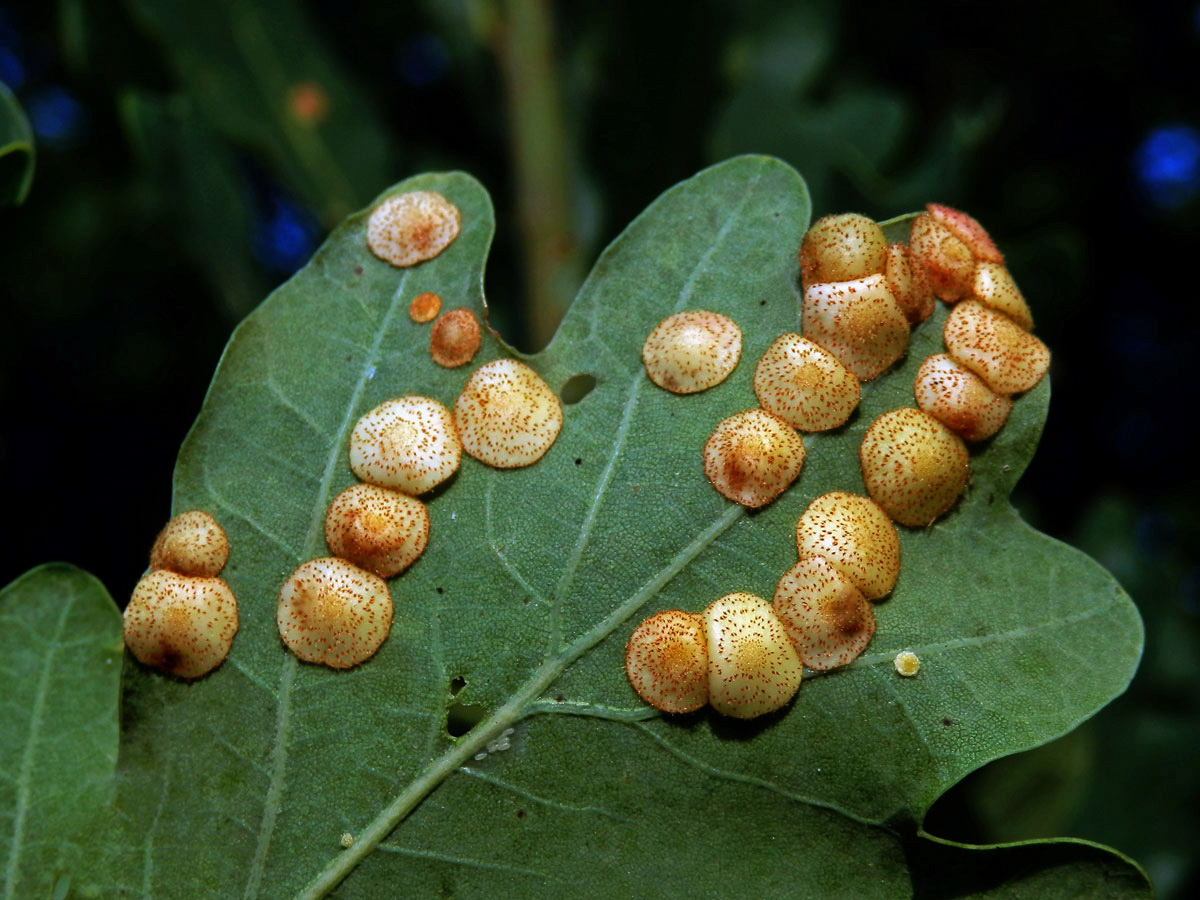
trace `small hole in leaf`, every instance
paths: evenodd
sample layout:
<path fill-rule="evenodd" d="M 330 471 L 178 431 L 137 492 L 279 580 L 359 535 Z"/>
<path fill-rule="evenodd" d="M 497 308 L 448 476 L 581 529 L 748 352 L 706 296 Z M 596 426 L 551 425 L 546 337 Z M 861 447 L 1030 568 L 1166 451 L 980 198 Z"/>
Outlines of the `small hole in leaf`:
<path fill-rule="evenodd" d="M 456 702 L 450 706 L 447 712 L 446 731 L 452 737 L 460 737 L 466 734 L 485 717 L 486 711 L 482 706 L 464 704 Z"/>
<path fill-rule="evenodd" d="M 440 595 L 444 593 L 444 588 L 440 587 L 435 587 L 436 593 Z"/>
<path fill-rule="evenodd" d="M 456 676 L 451 681 L 449 685 L 449 691 L 451 696 L 456 696 L 466 684 L 465 678 L 461 676 Z"/>
<path fill-rule="evenodd" d="M 526 814 L 524 809 L 518 809 L 516 812 L 516 817 L 520 819 L 525 817 Z"/>
<path fill-rule="evenodd" d="M 563 403 L 567 405 L 576 404 L 586 397 L 596 386 L 598 380 L 590 373 L 582 373 L 571 376 L 562 386 L 560 394 Z"/>
<path fill-rule="evenodd" d="M 582 465 L 582 459 L 577 457 L 574 461 L 574 465 L 578 466 Z"/>

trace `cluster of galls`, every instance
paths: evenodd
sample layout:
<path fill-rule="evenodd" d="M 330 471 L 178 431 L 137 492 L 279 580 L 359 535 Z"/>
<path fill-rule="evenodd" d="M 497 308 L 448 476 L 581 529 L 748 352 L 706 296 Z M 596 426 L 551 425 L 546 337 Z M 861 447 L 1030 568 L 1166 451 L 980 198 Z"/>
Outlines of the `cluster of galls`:
<path fill-rule="evenodd" d="M 651 617 L 636 629 L 627 646 L 626 668 L 631 684 L 648 703 L 669 712 L 686 712 L 708 703 L 729 716 L 750 717 L 783 706 L 797 689 L 803 667 L 820 670 L 848 664 L 870 643 L 875 626 L 871 603 L 890 592 L 899 573 L 899 541 L 893 523 L 925 527 L 952 508 L 967 485 L 969 456 L 964 442 L 988 439 L 1004 424 L 1012 405 L 1011 395 L 1032 389 L 1049 369 L 1049 351 L 1031 332 L 1034 320 L 987 231 L 967 214 L 932 203 L 912 222 L 909 243 L 889 243 L 878 223 L 855 213 L 819 219 L 804 237 L 799 253 L 803 293 L 802 334 L 784 333 L 773 342 L 755 366 L 754 391 L 760 406 L 720 421 L 703 449 L 704 474 L 722 495 L 749 508 L 770 503 L 798 477 L 806 452 L 797 431 L 821 431 L 843 426 L 859 403 L 861 382 L 878 377 L 906 353 L 910 330 L 932 315 L 937 297 L 956 305 L 942 330 L 948 353 L 931 356 L 921 366 L 913 389 L 918 405 L 885 412 L 869 425 L 859 449 L 867 498 L 839 491 L 816 498 L 797 523 L 798 563 L 781 578 L 771 604 L 749 594 L 727 595 L 699 615 L 673 610 Z M 722 382 L 738 364 L 742 337 L 735 322 L 716 312 L 690 311 L 668 317 L 655 328 L 642 347 L 647 374 L 658 385 L 678 394 L 703 390 Z M 918 670 L 907 659 L 896 671 L 909 676 Z"/>

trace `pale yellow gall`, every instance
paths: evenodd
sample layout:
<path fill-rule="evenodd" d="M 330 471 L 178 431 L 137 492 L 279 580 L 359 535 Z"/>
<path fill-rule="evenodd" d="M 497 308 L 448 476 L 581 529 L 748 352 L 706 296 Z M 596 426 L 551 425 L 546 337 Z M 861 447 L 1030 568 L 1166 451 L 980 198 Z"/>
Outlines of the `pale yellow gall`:
<path fill-rule="evenodd" d="M 688 394 L 705 390 L 723 382 L 738 364 L 742 346 L 741 330 L 732 319 L 718 313 L 701 310 L 688 310 L 665 318 L 652 331 L 643 343 L 642 356 L 647 375 L 657 385 L 673 393 Z"/>
<path fill-rule="evenodd" d="M 849 664 L 868 646 L 876 629 L 873 608 L 861 591 L 841 572 L 820 555 L 801 558 L 779 581 L 772 602 L 772 608 L 782 623 L 804 665 L 814 670 L 825 670 Z"/>
<path fill-rule="evenodd" d="M 943 330 L 943 338 L 950 356 L 977 375 L 997 394 L 1006 395 L 1027 391 L 1034 387 L 1049 370 L 1050 352 L 1044 343 L 1003 314 L 972 299 L 958 304 L 947 318 Z"/>
<path fill-rule="evenodd" d="M 626 673 L 632 687 L 645 702 L 662 711 L 674 713 L 690 712 L 703 706 L 708 700 L 708 676 L 709 662 L 704 621 L 701 616 L 679 610 L 667 610 L 649 617 L 636 628 L 627 642 L 625 658 Z"/>
<path fill-rule="evenodd" d="M 796 524 L 797 557 L 820 556 L 842 573 L 869 599 L 878 600 L 887 595 L 894 586 L 900 572 L 900 544 L 896 529 L 888 515 L 870 498 L 837 490 L 814 498 Z"/>
<path fill-rule="evenodd" d="M 911 325 L 915 325 L 927 319 L 932 313 L 936 304 L 936 299 L 930 286 L 928 277 L 923 266 L 913 263 L 908 246 L 902 243 L 894 243 L 889 246 L 886 261 L 885 276 L 886 282 L 900 308 Z"/>
<path fill-rule="evenodd" d="M 799 253 L 802 287 L 817 283 L 847 281 L 884 271 L 887 240 L 878 224 L 868 217 L 853 212 L 822 217 L 815 222 L 804 235 Z"/>
<path fill-rule="evenodd" d="M 935 354 L 925 359 L 918 370 L 914 384 L 914 394 L 919 408 L 933 415 L 967 441 L 982 441 L 992 436 L 1003 426 L 1012 407 L 1012 401 L 1007 397 L 996 394 L 976 375 L 955 361 L 947 354 Z"/>
<path fill-rule="evenodd" d="M 971 294 L 976 259 L 969 247 L 944 225 L 938 222 L 929 213 L 923 213 L 914 218 L 910 234 L 910 261 L 924 268 L 934 295 L 952 303 Z"/>
<path fill-rule="evenodd" d="M 712 603 L 704 612 L 709 662 L 709 701 L 713 708 L 724 715 L 745 719 L 753 718 L 776 710 L 788 703 L 798 690 L 803 672 L 803 667 L 785 628 L 766 601 L 753 594 L 738 592 L 729 594 Z"/>
<path fill-rule="evenodd" d="M 216 576 L 224 566 L 229 554 L 230 545 L 224 530 L 209 513 L 199 510 L 191 510 L 179 514 L 172 518 L 158 535 L 150 554 L 150 565 L 152 569 L 167 569 L 184 575 L 197 576 Z"/>
<path fill-rule="evenodd" d="M 443 313 L 433 325 L 430 342 L 430 354 L 435 363 L 447 368 L 453 368 L 469 363 L 481 346 L 481 330 L 479 322 L 474 313 L 466 308 L 456 308 Z"/>
<path fill-rule="evenodd" d="M 340 838 L 340 846 L 344 849 L 348 849 L 352 847 L 355 840 L 353 834 L 349 832 L 343 832 Z"/>
<path fill-rule="evenodd" d="M 1009 272 L 1002 264 L 984 261 L 977 263 L 974 274 L 972 293 L 974 298 L 1009 317 L 1024 330 L 1031 331 L 1034 326 L 1033 317 L 1026 301 Z"/>
<path fill-rule="evenodd" d="M 883 413 L 872 422 L 865 433 L 860 448 L 860 459 L 864 481 L 869 495 L 895 522 L 914 527 L 927 526 L 950 509 L 965 489 L 969 475 L 967 451 L 962 439 L 930 414 L 914 408 L 905 407 Z"/>
<path fill-rule="evenodd" d="M 479 461 L 497 468 L 512 468 L 530 465 L 540 459 L 555 442 L 563 423 L 563 413 L 558 397 L 534 370 L 515 359 L 505 358 L 482 365 L 470 376 L 454 406 L 454 417 L 465 451 Z"/>
<path fill-rule="evenodd" d="M 456 206 L 439 193 L 431 191 L 414 191 L 386 197 L 370 214 L 367 226 L 367 242 L 372 254 L 398 267 L 407 267 L 436 257 L 459 235 L 462 215 Z"/>
<path fill-rule="evenodd" d="M 442 299 L 438 294 L 431 292 L 425 292 L 415 296 L 410 303 L 409 310 L 410 317 L 414 322 L 423 323 L 433 320 L 441 310 Z"/>
<path fill-rule="evenodd" d="M 328 507 L 325 523 L 325 538 L 331 553 L 385 578 L 399 574 L 419 557 L 427 545 L 430 525 L 428 511 L 421 501 L 391 489 L 369 484 L 357 484 L 340 493 Z"/>
<path fill-rule="evenodd" d="M 969 249 L 974 259 L 1003 265 L 1004 258 L 982 225 L 967 213 L 939 204 L 929 203 L 926 207 L 929 214 L 934 220 L 946 228 Z"/>
<path fill-rule="evenodd" d="M 758 408 L 738 413 L 719 422 L 703 448 L 704 473 L 717 491 L 727 498 L 744 506 L 754 508 L 767 504 L 785 490 L 799 475 L 805 456 L 804 445 L 796 431 L 781 418 Z"/>
<path fill-rule="evenodd" d="M 412 395 L 386 401 L 365 414 L 356 424 L 350 437 L 349 456 L 351 469 L 363 481 L 414 495 L 425 493 L 447 479 L 457 470 L 461 456 L 461 446 L 453 417 L 441 403 L 430 398 Z"/>
<path fill-rule="evenodd" d="M 284 643 L 302 660 L 327 665 L 334 668 L 347 668 L 361 663 L 372 656 L 387 637 L 393 617 L 393 606 L 386 582 L 382 578 L 343 559 L 328 557 L 308 561 L 299 566 L 282 585 L 277 603 L 277 624 Z"/>
<path fill-rule="evenodd" d="M 858 405 L 861 386 L 856 375 L 850 371 L 831 353 L 811 340 L 797 333 L 786 333 L 776 338 L 756 364 L 753 382 L 754 392 L 762 408 L 778 416 L 796 429 L 809 432 L 821 431 L 841 427 Z"/>
<path fill-rule="evenodd" d="M 866 381 L 878 376 L 904 354 L 907 348 L 910 328 L 908 321 L 889 289 L 884 274 L 874 274 L 856 280 L 809 285 L 804 294 L 802 309 L 802 328 L 804 335 L 829 351 L 860 379 Z"/>
<path fill-rule="evenodd" d="M 213 670 L 227 657 L 238 626 L 238 610 L 235 595 L 221 578 L 185 576 L 165 569 L 152 571 L 140 579 L 124 612 L 123 632 L 125 644 L 139 661 L 181 678 L 197 678 Z"/>
<path fill-rule="evenodd" d="M 920 668 L 920 659 L 916 654 L 910 651 L 900 651 L 893 660 L 893 665 L 896 672 L 900 675 L 906 677 L 912 677 L 917 674 Z"/>

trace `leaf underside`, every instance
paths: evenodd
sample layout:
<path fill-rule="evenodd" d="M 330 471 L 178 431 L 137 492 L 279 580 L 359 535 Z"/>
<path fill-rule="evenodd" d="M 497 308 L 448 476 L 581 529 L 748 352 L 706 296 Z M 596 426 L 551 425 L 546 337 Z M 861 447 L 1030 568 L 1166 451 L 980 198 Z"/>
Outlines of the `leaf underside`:
<path fill-rule="evenodd" d="M 767 596 L 795 559 L 794 520 L 812 498 L 833 488 L 863 493 L 856 447 L 876 414 L 912 402 L 912 378 L 923 357 L 940 350 L 945 308 L 914 331 L 907 358 L 864 388 L 861 408 L 842 430 L 804 437 L 809 455 L 799 480 L 772 505 L 750 513 L 718 496 L 703 477 L 699 451 L 717 420 L 754 405 L 753 364 L 778 333 L 799 330 L 797 250 L 811 211 L 803 180 L 779 160 L 743 156 L 703 172 L 660 196 L 602 255 L 549 349 L 528 360 L 557 392 L 570 384 L 563 431 L 546 458 L 529 468 L 497 472 L 465 457 L 457 475 L 427 499 L 432 523 L 427 553 L 391 586 L 397 612 L 390 636 L 373 660 L 346 672 L 300 663 L 280 643 L 273 616 L 278 585 L 299 562 L 326 554 L 322 516 L 333 495 L 356 481 L 347 464 L 347 436 L 359 416 L 388 397 L 422 393 L 450 406 L 475 365 L 513 352 L 490 334 L 472 365 L 446 371 L 429 359 L 429 330 L 406 316 L 411 297 L 428 290 L 484 316 L 483 268 L 495 225 L 488 196 L 462 173 L 420 175 L 388 190 L 436 189 L 460 207 L 464 230 L 440 257 L 408 270 L 393 269 L 367 252 L 364 212 L 339 225 L 306 268 L 278 290 L 235 332 L 177 465 L 174 509 L 208 509 L 227 529 L 233 549 L 224 574 L 240 600 L 241 624 L 230 658 L 214 674 L 190 684 L 126 663 L 117 808 L 111 839 L 80 882 L 102 894 L 151 897 L 426 896 L 901 896 L 932 891 L 917 825 L 938 795 L 980 764 L 1063 734 L 1124 689 L 1139 658 L 1142 628 L 1128 596 L 1095 562 L 1025 526 L 1006 499 L 1037 443 L 1050 395 L 1047 381 L 1019 400 L 1000 435 L 972 452 L 972 484 L 956 509 L 927 530 L 901 529 L 902 573 L 894 593 L 877 607 L 878 631 L 867 652 L 848 668 L 810 677 L 783 711 L 746 723 L 708 712 L 662 717 L 640 703 L 623 676 L 624 640 L 643 617 L 664 607 L 697 610 L 735 589 Z M 641 341 L 662 317 L 686 307 L 716 310 L 737 320 L 744 334 L 743 362 L 723 385 L 693 396 L 668 395 L 643 375 Z M 483 721 L 461 738 L 446 730 L 450 706 L 482 709 Z M 899 649 L 915 650 L 923 662 L 917 678 L 900 679 L 890 664 Z M 1093 855 L 1145 886 L 1134 866 L 1101 847 Z M 487 743 L 511 727 L 510 748 L 487 754 Z M 1026 852 L 938 848 L 972 856 Z M 1080 864 L 1096 879 L 1102 866 L 1090 856 Z M 1053 863 L 1059 845 L 1035 845 Z"/>

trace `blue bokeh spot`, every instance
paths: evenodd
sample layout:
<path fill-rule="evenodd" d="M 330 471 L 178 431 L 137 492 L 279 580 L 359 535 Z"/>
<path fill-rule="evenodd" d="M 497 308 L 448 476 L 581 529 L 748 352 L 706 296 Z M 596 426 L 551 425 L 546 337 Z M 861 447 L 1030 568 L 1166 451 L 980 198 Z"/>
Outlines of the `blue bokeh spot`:
<path fill-rule="evenodd" d="M 36 137 L 51 144 L 68 144 L 80 133 L 83 123 L 83 107 L 68 91 L 60 87 L 51 86 L 43 89 L 30 97 L 27 103 L 27 112 Z"/>
<path fill-rule="evenodd" d="M 254 241 L 254 254 L 261 262 L 272 270 L 285 274 L 291 274 L 306 261 L 314 249 L 317 238 L 317 227 L 308 211 L 278 195 L 270 197 L 268 213 L 256 222 Z"/>
<path fill-rule="evenodd" d="M 432 86 L 443 78 L 449 67 L 449 54 L 444 42 L 436 35 L 426 33 L 413 36 L 403 42 L 397 54 L 397 69 L 402 80 L 410 86 L 421 88 Z"/>
<path fill-rule="evenodd" d="M 10 47 L 0 47 L 0 80 L 12 91 L 17 91 L 25 84 L 25 68 L 17 54 Z"/>
<path fill-rule="evenodd" d="M 1135 166 L 1142 188 L 1154 204 L 1166 208 L 1178 207 L 1194 198 L 1200 190 L 1200 130 L 1188 125 L 1167 125 L 1152 130 L 1135 152 Z"/>

